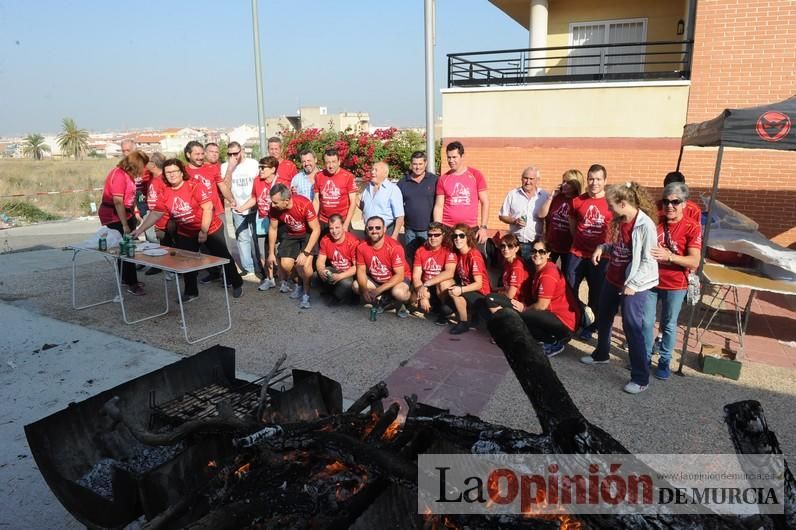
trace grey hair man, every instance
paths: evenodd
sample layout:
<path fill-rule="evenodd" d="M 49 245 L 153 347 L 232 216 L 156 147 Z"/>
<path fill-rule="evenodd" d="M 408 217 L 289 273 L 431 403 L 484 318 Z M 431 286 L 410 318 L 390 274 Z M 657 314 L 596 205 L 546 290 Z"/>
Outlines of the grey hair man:
<path fill-rule="evenodd" d="M 538 168 L 531 166 L 524 169 L 521 175 L 520 186 L 509 191 L 503 202 L 498 216 L 501 221 L 509 225 L 510 233 L 514 234 L 519 241 L 522 259 L 529 260 L 534 239 L 544 236 L 544 222 L 540 212 L 548 201 L 549 193 L 538 187 L 542 175 Z"/>

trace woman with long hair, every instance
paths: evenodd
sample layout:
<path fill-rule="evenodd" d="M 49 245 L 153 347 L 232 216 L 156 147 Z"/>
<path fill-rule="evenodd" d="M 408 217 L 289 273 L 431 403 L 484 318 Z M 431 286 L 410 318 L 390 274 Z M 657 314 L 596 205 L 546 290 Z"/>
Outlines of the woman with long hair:
<path fill-rule="evenodd" d="M 604 253 L 609 256 L 605 279 L 599 300 L 598 325 L 598 344 L 591 356 L 582 357 L 581 362 L 591 365 L 608 363 L 613 320 L 621 305 L 623 329 L 628 345 L 631 368 L 631 381 L 624 386 L 624 391 L 631 394 L 637 394 L 645 390 L 649 382 L 649 369 L 643 323 L 649 291 L 658 284 L 658 265 L 651 251 L 657 246 L 656 210 L 645 189 L 634 181 L 619 185 L 609 186 L 606 191 L 606 199 L 613 216 L 610 227 L 610 242 L 597 247 L 592 256 L 592 263 L 597 264 Z"/>
<path fill-rule="evenodd" d="M 572 199 L 580 195 L 584 187 L 584 176 L 578 169 L 571 169 L 563 172 L 561 184 L 555 189 L 546 203 L 540 210 L 539 215 L 545 219 L 545 240 L 550 252 L 549 261 L 555 262 L 560 259 L 560 268 L 563 272 L 567 270 L 569 254 L 572 243 L 572 235 L 570 230 L 569 215 Z"/>
<path fill-rule="evenodd" d="M 212 197 L 203 186 L 188 175 L 182 162 L 177 159 L 169 159 L 164 162 L 163 178 L 166 185 L 155 206 L 147 215 L 140 226 L 132 232 L 135 238 L 158 221 L 163 215 L 168 214 L 177 226 L 175 247 L 196 253 L 203 243 L 211 255 L 230 260 L 225 266 L 227 282 L 231 283 L 233 298 L 241 297 L 243 281 L 228 250 L 222 224 L 218 216 L 213 214 Z M 188 302 L 198 298 L 197 272 L 183 274 L 184 288 L 183 302 Z"/>
<path fill-rule="evenodd" d="M 667 380 L 670 375 L 670 361 L 676 338 L 678 317 L 687 292 L 689 270 L 697 269 L 701 256 L 702 235 L 700 224 L 686 214 L 689 191 L 687 185 L 681 182 L 672 182 L 664 187 L 661 200 L 662 214 L 660 218 L 657 233 L 657 246 L 652 249 L 652 256 L 657 260 L 659 269 L 659 284 L 648 294 L 644 322 L 644 335 L 646 342 L 646 352 L 651 356 L 654 346 L 657 346 L 659 357 L 654 375 L 658 380 Z M 661 315 L 659 327 L 661 334 L 654 342 L 652 341 L 657 304 L 660 300 L 661 306 Z"/>
<path fill-rule="evenodd" d="M 146 154 L 135 149 L 122 159 L 107 175 L 103 191 L 101 204 L 98 213 L 101 224 L 110 229 L 116 230 L 123 234 L 131 234 L 136 227 L 136 179 L 142 175 L 149 160 Z M 138 282 L 135 263 L 122 262 L 121 267 L 122 281 L 127 287 L 127 292 L 134 295 L 141 295 L 145 294 L 142 283 Z"/>
<path fill-rule="evenodd" d="M 474 303 L 481 299 L 491 291 L 487 270 L 483 257 L 478 249 L 474 231 L 466 224 L 460 223 L 454 226 L 451 232 L 452 243 L 457 255 L 457 261 L 456 274 L 453 280 L 449 280 L 440 285 L 443 302 L 449 299 L 453 304 L 458 317 L 458 323 L 448 331 L 452 334 L 461 334 L 469 331 L 471 323 L 468 318 Z"/>

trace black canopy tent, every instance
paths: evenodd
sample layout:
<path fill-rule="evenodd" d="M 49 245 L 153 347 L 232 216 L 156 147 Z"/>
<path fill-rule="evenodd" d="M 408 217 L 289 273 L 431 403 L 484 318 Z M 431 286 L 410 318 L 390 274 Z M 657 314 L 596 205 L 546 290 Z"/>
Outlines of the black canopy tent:
<path fill-rule="evenodd" d="M 717 156 L 708 212 L 713 210 L 717 194 L 724 147 L 784 150 L 796 151 L 796 95 L 781 102 L 762 106 L 742 109 L 726 109 L 717 117 L 707 121 L 685 125 L 677 165 L 679 171 L 685 145 L 705 147 L 718 146 Z M 683 375 L 682 370 L 688 347 L 688 342 L 696 307 L 692 305 L 684 337 L 682 352 L 677 373 Z M 708 218 L 703 236 L 703 244 L 698 273 L 701 274 L 704 264 L 711 224 Z"/>

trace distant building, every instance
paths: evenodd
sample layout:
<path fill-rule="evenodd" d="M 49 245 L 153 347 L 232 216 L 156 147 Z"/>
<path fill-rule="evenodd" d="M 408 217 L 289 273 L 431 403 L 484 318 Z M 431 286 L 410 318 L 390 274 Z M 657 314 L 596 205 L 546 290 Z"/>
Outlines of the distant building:
<path fill-rule="evenodd" d="M 184 147 L 188 142 L 193 140 L 201 142 L 202 144 L 206 143 L 206 135 L 198 130 L 190 128 L 177 129 L 179 130 L 167 129 L 163 131 L 164 136 L 160 142 L 160 149 L 165 154 L 177 154 L 183 151 Z"/>
<path fill-rule="evenodd" d="M 301 107 L 299 111 L 300 129 L 308 129 L 312 128 L 323 129 L 332 129 L 338 131 L 344 131 L 348 129 L 355 133 L 368 132 L 369 128 L 369 114 L 365 112 L 345 112 L 329 114 L 327 107 Z"/>

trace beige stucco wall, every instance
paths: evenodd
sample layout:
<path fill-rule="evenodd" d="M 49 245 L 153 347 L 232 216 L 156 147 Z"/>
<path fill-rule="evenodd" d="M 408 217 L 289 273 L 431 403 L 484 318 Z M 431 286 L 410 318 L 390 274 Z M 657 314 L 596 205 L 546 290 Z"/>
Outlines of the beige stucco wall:
<path fill-rule="evenodd" d="M 571 85 L 567 87 L 560 85 L 481 89 L 446 89 L 442 90 L 443 138 L 457 137 L 594 137 L 675 138 L 681 136 L 686 117 L 689 83 L 685 81 L 667 81 L 656 83 L 603 83 Z"/>

